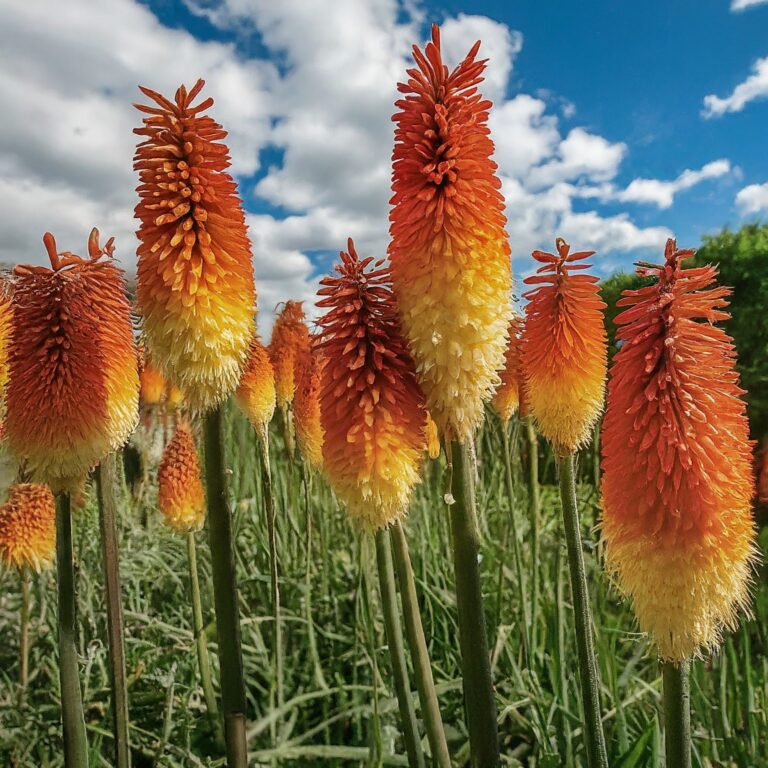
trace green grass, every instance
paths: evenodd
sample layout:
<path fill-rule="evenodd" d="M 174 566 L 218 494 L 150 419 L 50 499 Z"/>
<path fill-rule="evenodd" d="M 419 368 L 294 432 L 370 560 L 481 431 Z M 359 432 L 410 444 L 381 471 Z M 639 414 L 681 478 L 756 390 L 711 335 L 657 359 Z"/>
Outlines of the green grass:
<path fill-rule="evenodd" d="M 254 765 L 342 766 L 406 764 L 380 611 L 373 540 L 354 531 L 320 477 L 311 478 L 308 496 L 312 526 L 309 539 L 300 467 L 288 467 L 277 431 L 272 436 L 285 662 L 285 706 L 276 710 L 267 529 L 261 498 L 260 465 L 254 433 L 239 415 L 229 412 L 227 423 L 248 701 L 249 744 Z M 581 766 L 585 764 L 568 578 L 553 461 L 541 444 L 542 520 L 540 535 L 540 596 L 528 665 L 522 640 L 525 631 L 509 534 L 510 522 L 499 423 L 490 417 L 478 441 L 478 507 L 484 543 L 482 569 L 504 765 Z M 162 427 L 154 427 L 150 480 L 139 506 L 127 490 L 121 500 L 120 540 L 134 765 L 174 768 L 223 765 L 198 678 L 185 538 L 167 531 L 156 509 L 155 470 Z M 594 527 L 598 512 L 592 453 L 580 457 L 579 493 L 603 687 L 603 710 L 611 766 L 661 766 L 660 667 L 643 639 L 636 634 L 631 611 L 608 585 L 598 565 Z M 768 590 L 762 580 L 755 593 L 755 618 L 727 640 L 719 656 L 695 663 L 692 678 L 694 766 L 768 767 Z M 55 628 L 56 610 L 54 572 L 33 578 L 30 683 L 22 700 L 18 684 L 20 582 L 16 571 L 0 571 L 0 765 L 12 768 L 52 768 L 62 766 Z M 442 463 L 431 463 L 415 496 L 406 525 L 430 652 L 451 751 L 457 766 L 466 764 L 468 749 L 462 706 L 458 634 Z M 75 514 L 82 682 L 94 766 L 111 766 L 111 746 L 105 611 L 94 491 L 85 509 Z M 515 433 L 512 442 L 516 517 L 525 576 L 529 581 L 533 550 L 528 512 L 524 444 Z M 207 536 L 198 533 L 198 558 L 207 634 L 215 678 L 218 671 Z"/>

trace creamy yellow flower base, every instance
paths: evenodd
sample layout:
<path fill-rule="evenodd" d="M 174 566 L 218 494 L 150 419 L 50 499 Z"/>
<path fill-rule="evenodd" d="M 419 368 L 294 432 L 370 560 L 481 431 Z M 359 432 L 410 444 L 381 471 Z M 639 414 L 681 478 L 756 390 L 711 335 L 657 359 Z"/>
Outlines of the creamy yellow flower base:
<path fill-rule="evenodd" d="M 651 636 L 662 659 L 677 662 L 717 648 L 723 631 L 737 628 L 740 614 L 748 612 L 752 565 L 755 553 L 747 537 L 735 537 L 729 542 L 711 537 L 699 543 L 682 547 L 660 546 L 650 538 L 626 540 L 626 533 L 613 529 L 608 521 L 603 522 L 603 537 L 606 543 L 606 567 L 621 591 L 632 598 L 640 629 Z"/>

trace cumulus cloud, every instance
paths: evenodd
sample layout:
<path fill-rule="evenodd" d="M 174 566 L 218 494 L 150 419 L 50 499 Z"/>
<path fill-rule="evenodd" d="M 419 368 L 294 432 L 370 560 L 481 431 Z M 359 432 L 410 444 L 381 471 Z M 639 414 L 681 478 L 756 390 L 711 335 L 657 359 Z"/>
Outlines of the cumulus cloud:
<path fill-rule="evenodd" d="M 768 0 L 732 0 L 730 7 L 732 11 L 736 12 L 745 10 L 754 7 L 768 3 Z"/>
<path fill-rule="evenodd" d="M 768 183 L 763 184 L 752 184 L 743 188 L 737 193 L 735 201 L 739 212 L 743 215 L 747 215 L 759 213 L 768 212 Z"/>
<path fill-rule="evenodd" d="M 768 56 L 757 60 L 753 65 L 752 73 L 748 78 L 736 86 L 730 95 L 721 98 L 713 94 L 704 97 L 704 108 L 702 113 L 705 118 L 719 117 L 727 113 L 740 112 L 750 102 L 758 99 L 768 97 Z"/>

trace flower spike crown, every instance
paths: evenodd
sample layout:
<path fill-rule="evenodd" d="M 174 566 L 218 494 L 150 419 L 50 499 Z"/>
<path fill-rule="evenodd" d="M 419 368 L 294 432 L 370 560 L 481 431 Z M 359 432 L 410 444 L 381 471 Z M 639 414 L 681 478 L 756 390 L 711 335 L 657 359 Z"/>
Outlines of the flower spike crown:
<path fill-rule="evenodd" d="M 103 457 L 124 443 L 137 424 L 139 387 L 136 350 L 123 274 L 114 264 L 112 239 L 101 249 L 98 230 L 93 230 L 88 242 L 89 257 L 85 260 L 71 253 L 57 253 L 55 240 L 49 232 L 43 237 L 52 268 L 20 265 L 14 269 L 12 335 L 9 359 L 9 378 L 6 394 L 6 427 L 10 449 L 35 480 L 48 483 L 54 492 L 71 489 Z"/>
<path fill-rule="evenodd" d="M 327 310 L 318 322 L 320 328 L 313 345 L 325 358 L 320 387 L 320 416 L 324 431 L 323 464 L 325 474 L 353 518 L 368 530 L 378 530 L 405 515 L 412 488 L 418 481 L 422 452 L 426 449 L 424 399 L 417 383 L 413 364 L 400 333 L 390 282 L 389 271 L 370 257 L 360 260 L 350 238 L 347 252 L 341 252 L 336 276 L 322 279 L 317 306 Z"/>
<path fill-rule="evenodd" d="M 484 405 L 500 382 L 497 372 L 503 365 L 510 316 L 511 269 L 503 200 L 487 122 L 491 103 L 478 92 L 486 62 L 475 60 L 480 43 L 475 44 L 464 60 L 451 73 L 442 62 L 439 31 L 436 25 L 423 53 L 415 46 L 412 53 L 418 67 L 408 70 L 408 81 L 397 86 L 403 97 L 396 102 L 394 147 L 390 223 L 391 244 L 389 249 L 393 287 L 403 328 L 432 417 L 446 439 L 468 440 L 482 421 Z"/>
<path fill-rule="evenodd" d="M 602 532 L 607 565 L 623 591 L 632 597 L 640 628 L 651 635 L 662 658 L 677 661 L 717 647 L 723 630 L 736 627 L 739 612 L 748 607 L 750 573 L 756 550 L 751 506 L 754 484 L 746 410 L 735 366 L 735 351 L 731 338 L 715 323 L 727 319 L 729 288 L 714 286 L 718 270 L 713 265 L 684 269 L 681 263 L 694 252 L 677 249 L 674 239 L 667 241 L 664 265 L 640 265 L 639 274 L 658 278 L 654 285 L 624 292 L 619 304 L 626 308 L 616 319 L 622 344 L 612 366 L 602 438 L 603 500 Z"/>
<path fill-rule="evenodd" d="M 525 283 L 536 287 L 524 294 L 529 301 L 525 309 L 526 315 L 521 357 L 526 400 L 541 432 L 559 453 L 572 453 L 587 442 L 603 407 L 607 360 L 607 343 L 603 313 L 606 304 L 599 298 L 598 278 L 580 272 L 591 266 L 580 262 L 594 252 L 570 253 L 570 247 L 561 237 L 556 240 L 557 255 L 534 250 L 532 257 L 543 265 Z"/>
<path fill-rule="evenodd" d="M 227 170 L 231 162 L 223 140 L 227 134 L 211 117 L 203 114 L 214 102 L 209 98 L 194 104 L 205 82 L 200 79 L 189 92 L 181 85 L 172 101 L 147 88 L 140 88 L 155 104 L 134 106 L 147 115 L 135 133 L 147 138 L 137 146 L 134 167 L 139 173 L 139 201 L 134 215 L 140 220 L 138 258 L 137 304 L 143 319 L 143 328 L 148 351 L 167 378 L 178 384 L 192 410 L 205 411 L 219 403 L 237 386 L 254 329 L 255 293 L 251 249 L 243 211 L 233 178 Z"/>

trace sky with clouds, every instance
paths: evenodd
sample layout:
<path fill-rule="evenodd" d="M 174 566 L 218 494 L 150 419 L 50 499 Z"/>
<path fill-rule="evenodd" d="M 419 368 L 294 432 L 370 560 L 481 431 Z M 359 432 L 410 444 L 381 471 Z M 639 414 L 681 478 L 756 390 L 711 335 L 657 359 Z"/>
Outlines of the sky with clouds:
<path fill-rule="evenodd" d="M 410 60 L 410 45 L 426 40 L 430 22 L 440 22 L 446 60 L 456 64 L 478 38 L 489 61 L 484 91 L 494 102 L 490 120 L 505 197 L 515 272 L 519 278 L 531 270 L 530 250 L 552 247 L 558 234 L 580 249 L 596 249 L 595 267 L 602 275 L 657 254 L 672 232 L 683 246 L 697 245 L 702 235 L 768 217 L 768 152 L 764 151 L 768 109 L 768 0 L 649 0 L 645 3 L 452 0 L 98 0 L 0 0 L 0 103 L 0 261 L 43 263 L 42 232 L 52 230 L 61 249 L 82 251 L 91 226 L 116 237 L 117 256 L 129 272 L 135 267 L 133 149 L 139 83 L 167 93 L 202 76 L 215 103 L 210 113 L 228 129 L 233 166 L 248 214 L 257 279 L 261 324 L 267 332 L 275 304 L 290 297 L 312 304 L 317 283 L 351 235 L 361 253 L 382 256 L 386 250 L 393 101 Z"/>

